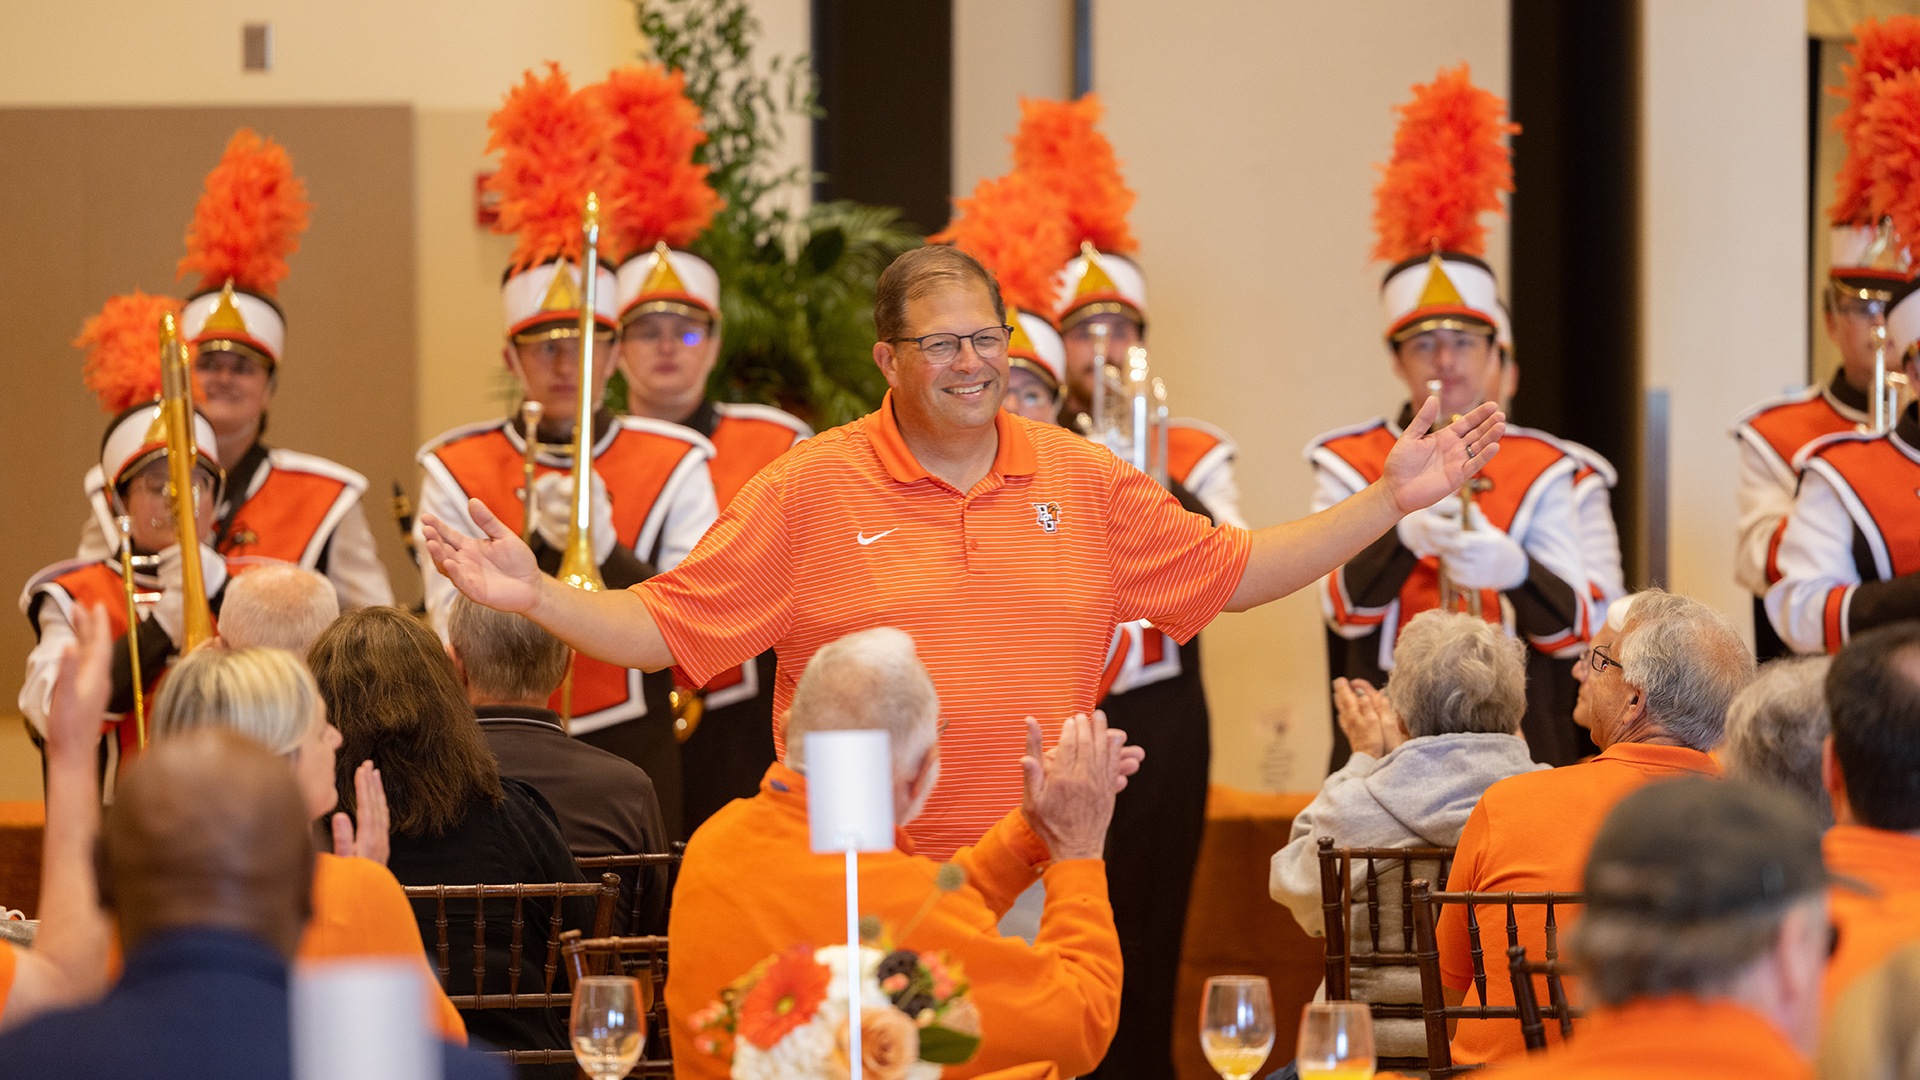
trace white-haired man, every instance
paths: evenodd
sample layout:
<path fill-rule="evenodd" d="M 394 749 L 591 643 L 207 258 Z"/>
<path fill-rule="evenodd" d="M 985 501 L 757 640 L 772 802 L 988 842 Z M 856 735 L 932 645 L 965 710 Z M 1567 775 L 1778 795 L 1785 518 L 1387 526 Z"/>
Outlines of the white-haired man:
<path fill-rule="evenodd" d="M 1041 752 L 1039 725 L 1030 719 L 1023 804 L 953 859 L 965 881 L 942 881 L 943 867 L 913 853 L 903 834 L 898 850 L 861 858 L 861 906 L 902 949 L 948 953 L 964 970 L 983 1041 L 961 1076 L 1043 1061 L 1055 1062 L 1062 1076 L 1084 1074 L 1100 1061 L 1117 1026 L 1122 963 L 1108 899 L 1102 850 L 1115 796 L 1143 756 L 1097 714 L 1069 719 L 1054 750 Z M 666 990 L 671 1014 L 683 1025 L 718 1000 L 722 990 L 769 956 L 844 939 L 843 862 L 810 852 L 803 748 L 809 730 L 880 729 L 892 737 L 895 822 L 905 826 L 925 804 L 939 775 L 939 699 L 908 635 L 893 628 L 876 628 L 844 637 L 814 653 L 794 692 L 783 761 L 770 767 L 755 798 L 732 802 L 709 819 L 689 840 L 668 929 L 674 960 Z M 1038 879 L 1046 883 L 1046 905 L 1035 944 L 997 934 L 995 925 L 1016 897 Z M 720 1078 L 729 1075 L 728 1059 L 697 1047 L 696 1032 L 677 1028 L 673 1035 L 690 1049 L 675 1056 L 679 1076 Z"/>
<path fill-rule="evenodd" d="M 314 641 L 340 614 L 339 596 L 332 583 L 321 573 L 288 563 L 270 563 L 236 576 L 227 589 L 219 623 L 220 640 L 231 648 L 269 647 L 282 649 L 303 657 Z"/>

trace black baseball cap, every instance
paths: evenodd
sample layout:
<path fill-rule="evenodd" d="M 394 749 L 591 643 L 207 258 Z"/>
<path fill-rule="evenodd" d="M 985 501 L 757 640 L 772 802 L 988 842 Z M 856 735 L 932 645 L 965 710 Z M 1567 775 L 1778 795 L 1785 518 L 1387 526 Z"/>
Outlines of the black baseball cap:
<path fill-rule="evenodd" d="M 1608 815 L 1589 853 L 1584 882 L 1588 914 L 1610 914 L 1681 924 L 1700 922 L 1778 909 L 1836 884 L 1871 892 L 1856 882 L 1829 874 L 1821 853 L 1821 824 L 1803 802 L 1780 791 L 1745 782 L 1694 777 L 1654 783 L 1627 795 Z"/>

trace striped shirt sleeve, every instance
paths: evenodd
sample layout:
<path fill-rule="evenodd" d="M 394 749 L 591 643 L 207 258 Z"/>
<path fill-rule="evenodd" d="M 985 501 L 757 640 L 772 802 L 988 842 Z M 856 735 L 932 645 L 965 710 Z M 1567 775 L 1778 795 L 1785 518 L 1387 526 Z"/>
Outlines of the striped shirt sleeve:
<path fill-rule="evenodd" d="M 672 570 L 631 587 L 642 598 L 665 639 L 679 669 L 693 685 L 703 685 L 719 673 L 766 651 L 787 634 L 792 618 L 792 564 L 780 495 L 763 471 L 748 481 L 688 556 Z"/>
<path fill-rule="evenodd" d="M 1223 609 L 1242 579 L 1250 552 L 1250 532 L 1230 525 L 1214 525 L 1201 515 L 1186 511 L 1168 491 L 1144 473 L 1116 461 L 1108 523 L 1117 623 L 1145 619 L 1181 643 L 1187 642 Z"/>

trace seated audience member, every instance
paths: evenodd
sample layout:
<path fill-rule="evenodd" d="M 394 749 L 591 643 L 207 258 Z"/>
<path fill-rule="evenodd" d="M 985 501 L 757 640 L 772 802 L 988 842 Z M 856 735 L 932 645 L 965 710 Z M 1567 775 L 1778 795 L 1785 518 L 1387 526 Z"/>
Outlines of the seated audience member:
<path fill-rule="evenodd" d="M 565 677 L 569 662 L 568 647 L 522 615 L 492 610 L 457 595 L 449 614 L 447 637 L 450 655 L 501 775 L 529 784 L 544 796 L 557 815 L 561 831 L 574 857 L 665 853 L 668 849 L 664 823 L 652 782 L 641 768 L 614 754 L 569 737 L 558 714 L 544 707 Z M 634 895 L 644 933 L 664 933 L 670 881 L 665 866 L 641 873 Z M 622 910 L 615 926 L 633 925 Z"/>
<path fill-rule="evenodd" d="M 478 729 L 451 661 L 435 633 L 399 609 L 373 606 L 344 614 L 315 642 L 308 659 L 322 696 L 344 739 L 339 772 L 343 809 L 351 810 L 346 762 L 378 760 L 390 810 L 391 836 L 390 869 L 404 886 L 584 882 L 545 800 L 524 782 L 503 778 Z M 566 1049 L 568 1020 L 555 1009 L 464 1010 L 468 1030 L 476 1037 L 508 1049 Z M 517 987 L 524 992 L 542 991 L 551 909 L 544 900 L 526 900 Z M 451 948 L 448 993 L 476 993 L 472 959 L 475 917 L 472 904 L 449 902 L 446 934 Z M 508 901 L 489 902 L 485 929 L 487 993 L 507 993 L 514 932 Z M 583 899 L 566 903 L 566 927 L 592 932 L 593 901 Z M 423 939 L 435 942 L 435 908 L 421 903 L 414 910 Z M 546 1072 L 523 1069 L 522 1074 L 572 1078 L 574 1068 L 557 1066 Z"/>
<path fill-rule="evenodd" d="M 122 977 L 98 1004 L 41 1017 L 0 1038 L 0 1072 L 9 1077 L 73 1079 L 123 1077 L 255 1080 L 292 1075 L 289 968 L 311 910 L 314 857 L 306 797 L 284 760 L 255 741 L 229 730 L 184 733 L 154 744 L 122 772 L 113 804 L 106 810 L 99 851 L 101 901 L 115 922 L 127 952 Z M 504 1077 L 504 1066 L 464 1047 L 443 1046 L 440 1070 L 445 1077 Z"/>
<path fill-rule="evenodd" d="M 1920 945 L 1909 945 L 1894 953 L 1886 962 L 1857 979 L 1838 999 L 1826 1027 L 1817 1061 L 1819 1080 L 1920 1080 Z"/>
<path fill-rule="evenodd" d="M 287 759 L 301 788 L 312 821 L 328 823 L 334 851 L 319 853 L 315 864 L 312 909 L 297 955 L 301 961 L 390 956 L 416 961 L 434 989 L 433 1004 L 438 1027 L 448 1038 L 465 1041 L 465 1023 L 433 979 L 417 922 L 396 878 L 384 866 L 388 856 L 387 813 L 379 771 L 366 759 L 350 774 L 357 792 L 359 827 L 348 813 L 336 813 L 336 752 L 342 736 L 330 722 L 313 678 L 299 659 L 283 649 L 201 649 L 189 654 L 168 673 L 155 700 L 149 723 L 152 740 L 159 743 L 196 729 L 225 728 L 249 736 Z"/>
<path fill-rule="evenodd" d="M 73 637 L 58 659 L 47 717 L 45 794 L 46 822 L 43 834 L 37 932 L 32 949 L 18 950 L 10 944 L 0 944 L 0 1026 L 13 1027 L 45 1011 L 73 1006 L 97 997 L 106 985 L 109 927 L 99 908 L 93 859 L 100 818 L 100 782 L 97 754 L 102 735 L 101 717 L 112 689 L 111 662 L 114 641 L 110 622 L 102 609 L 75 605 L 70 618 Z"/>
<path fill-rule="evenodd" d="M 1383 701 L 1365 687 L 1336 687 L 1340 722 L 1354 750 L 1346 765 L 1327 779 L 1312 802 L 1295 818 L 1289 843 L 1271 858 L 1270 892 L 1312 936 L 1324 935 L 1318 839 L 1331 836 L 1340 847 L 1453 847 L 1474 805 L 1489 785 L 1506 777 L 1548 767 L 1532 761 L 1518 730 L 1526 706 L 1524 644 L 1494 624 L 1470 615 L 1432 610 L 1416 615 L 1399 635 Z M 1373 1003 L 1417 1004 L 1421 1000 L 1418 973 L 1412 966 L 1355 969 L 1352 998 Z M 1381 866 L 1380 894 L 1390 899 L 1377 912 L 1383 950 L 1402 949 L 1401 871 L 1397 863 Z M 1376 1021 L 1376 1051 L 1384 1056 L 1424 1055 L 1424 1028 L 1417 1019 Z M 1355 951 L 1375 951 L 1363 883 L 1356 882 L 1350 940 Z M 1438 863 L 1415 863 L 1415 876 L 1436 877 Z"/>
<path fill-rule="evenodd" d="M 1607 813 L 1623 796 L 1651 781 L 1691 775 L 1717 777 L 1720 769 L 1708 752 L 1719 744 L 1728 703 L 1753 678 L 1754 658 L 1727 618 L 1688 598 L 1650 590 L 1637 594 L 1615 642 L 1590 649 L 1585 693 L 1600 754 L 1587 762 L 1501 780 L 1487 789 L 1462 830 L 1447 888 L 1452 891 L 1578 891 L 1589 847 Z M 1466 913 L 1459 905 L 1444 906 L 1437 930 L 1443 981 L 1450 1001 L 1464 1000 L 1473 981 Z M 1525 1051 L 1518 1025 L 1508 1020 L 1461 1020 L 1452 1046 L 1455 1063 L 1487 1062 Z M 1500 973 L 1504 908 L 1482 907 L 1479 925 L 1499 937 L 1488 956 L 1487 1006 L 1512 1006 L 1511 984 Z M 1544 908 L 1518 908 L 1520 941 L 1534 956 L 1545 954 Z M 1559 912 L 1559 925 L 1567 928 L 1575 913 Z"/>
<path fill-rule="evenodd" d="M 334 585 L 320 574 L 289 563 L 268 563 L 236 575 L 228 585 L 220 613 L 219 634 L 221 641 L 233 649 L 260 647 L 284 649 L 302 658 L 320 633 L 341 613 Z"/>
<path fill-rule="evenodd" d="M 1826 826 L 1833 823 L 1832 803 L 1821 777 L 1823 750 L 1830 731 L 1825 685 L 1831 661 L 1830 656 L 1778 659 L 1760 667 L 1753 682 L 1729 704 L 1723 743 L 1717 752 L 1727 777 L 1770 785 L 1805 799 Z"/>
<path fill-rule="evenodd" d="M 1830 900 L 1839 946 L 1826 975 L 1828 1007 L 1849 984 L 1900 946 L 1920 940 L 1920 623 L 1902 622 L 1855 636 L 1834 658 L 1824 686 L 1832 725 L 1822 768 L 1836 823 L 1825 835 L 1826 858 L 1836 873 L 1873 885 L 1877 896 L 1837 891 Z"/>
<path fill-rule="evenodd" d="M 861 909 L 898 937 L 893 946 L 923 954 L 945 949 L 963 970 L 983 1038 L 977 1057 L 944 1075 L 963 1078 L 1019 1065 L 1053 1062 L 1061 1075 L 1081 1076 L 1101 1061 L 1116 1028 L 1122 970 L 1101 855 L 1116 793 L 1141 757 L 1097 714 L 1069 719 L 1054 750 L 1040 753 L 1038 726 L 1030 721 L 1024 804 L 953 858 L 965 880 L 952 892 L 939 892 L 941 866 L 903 850 L 860 857 Z M 784 762 L 769 767 L 757 796 L 726 805 L 692 835 L 677 885 L 669 934 L 672 958 L 666 991 L 678 1077 L 726 1078 L 729 1062 L 704 1048 L 694 1019 L 728 986 L 771 955 L 845 941 L 844 860 L 810 852 L 804 753 L 807 732 L 834 729 L 880 729 L 892 736 L 895 825 L 909 823 L 934 787 L 938 771 L 938 699 L 906 633 L 882 627 L 849 635 L 815 652 L 798 682 L 787 721 Z M 1037 879 L 1045 882 L 1045 905 L 1035 943 L 1000 935 L 995 926 L 1014 899 Z"/>
<path fill-rule="evenodd" d="M 1817 1040 L 1821 972 L 1830 942 L 1825 893 L 1829 878 L 1821 858 L 1819 822 L 1805 805 L 1761 784 L 1691 778 L 1652 784 L 1621 799 L 1593 842 L 1583 881 L 1588 904 L 1567 942 L 1568 958 L 1580 973 L 1589 1014 L 1577 1023 L 1571 1040 L 1501 1075 L 1532 1080 L 1581 1080 L 1621 1077 L 1667 1080 L 1778 1080 L 1811 1076 L 1808 1064 Z"/>
<path fill-rule="evenodd" d="M 1611 649 L 1623 626 L 1635 596 L 1629 594 L 1608 604 L 1605 619 L 1600 622 L 1588 642 L 1588 658 L 1593 648 Z M 1592 706 L 1588 691 L 1589 676 L 1593 672 L 1590 662 L 1585 658 L 1576 663 L 1571 673 L 1578 687 L 1572 715 L 1575 724 L 1590 735 L 1593 729 Z"/>

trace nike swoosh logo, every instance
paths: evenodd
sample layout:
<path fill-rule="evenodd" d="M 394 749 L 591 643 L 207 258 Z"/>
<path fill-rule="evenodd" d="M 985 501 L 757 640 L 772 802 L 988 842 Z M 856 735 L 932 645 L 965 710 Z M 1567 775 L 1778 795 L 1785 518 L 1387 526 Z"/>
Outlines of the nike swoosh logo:
<path fill-rule="evenodd" d="M 890 529 L 872 536 L 868 536 L 862 533 L 856 533 L 856 541 L 859 545 L 864 546 L 869 545 L 881 539 L 897 529 Z"/>

